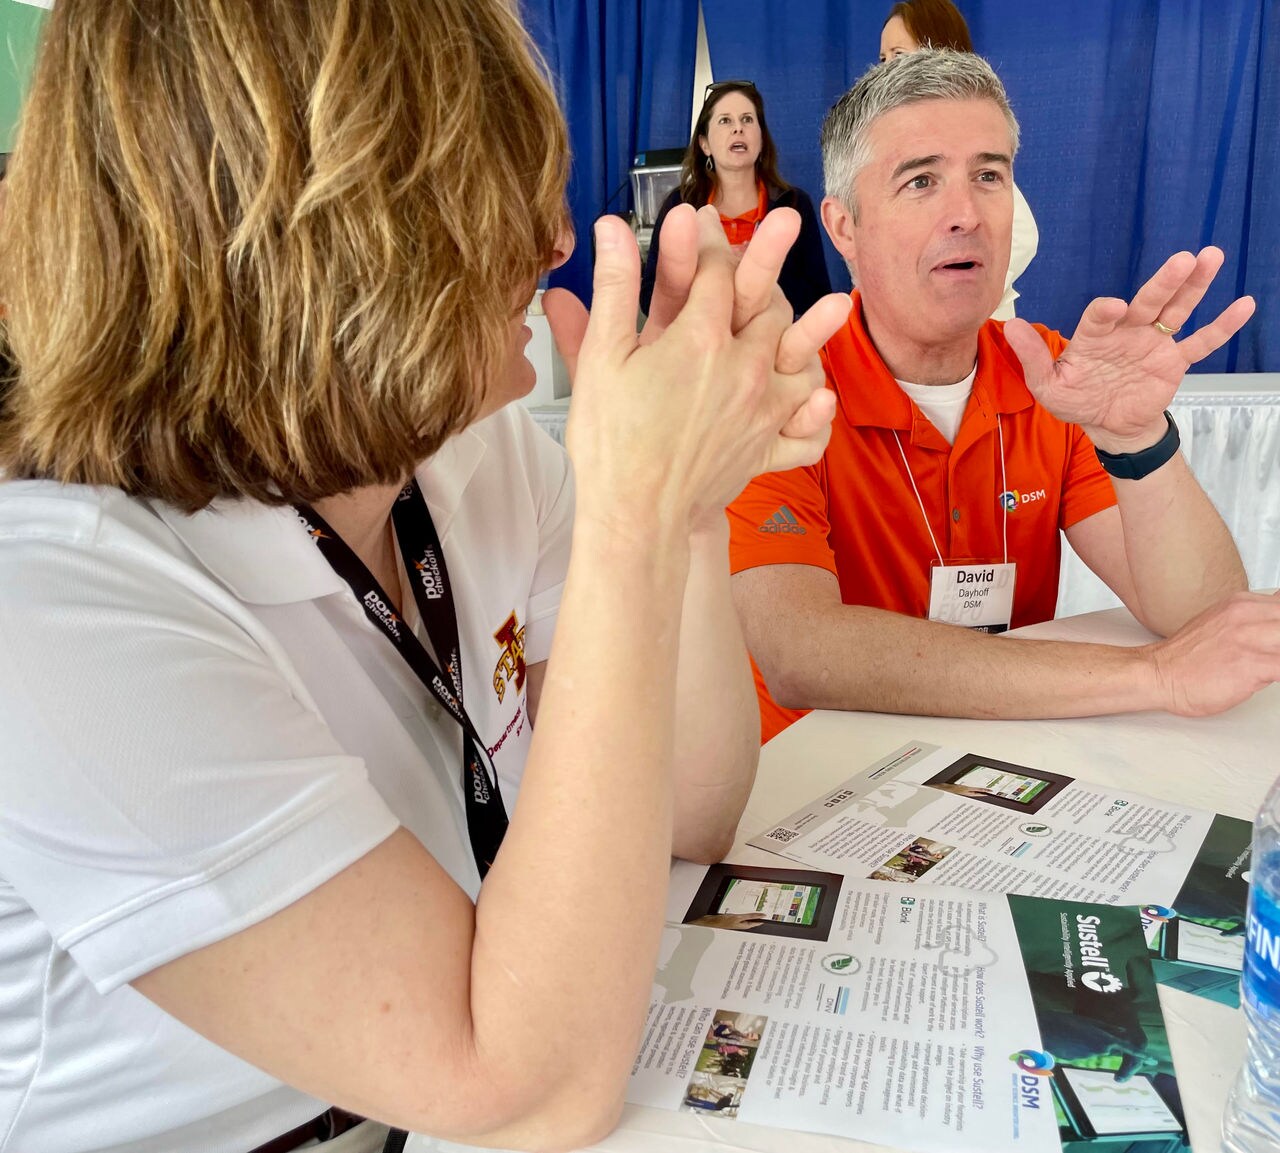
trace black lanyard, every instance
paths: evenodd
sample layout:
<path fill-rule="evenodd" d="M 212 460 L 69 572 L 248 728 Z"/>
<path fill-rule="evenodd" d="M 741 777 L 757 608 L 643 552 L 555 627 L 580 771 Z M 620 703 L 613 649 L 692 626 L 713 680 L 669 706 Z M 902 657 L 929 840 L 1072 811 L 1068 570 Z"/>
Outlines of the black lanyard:
<path fill-rule="evenodd" d="M 409 574 L 413 595 L 432 646 L 444 665 L 443 671 L 391 606 L 392 602 L 374 576 L 332 528 L 310 506 L 297 505 L 298 516 L 330 565 L 349 585 L 368 617 L 390 640 L 427 689 L 463 729 L 463 765 L 462 784 L 470 843 L 482 879 L 493 861 L 509 824 L 496 773 L 484 742 L 465 709 L 460 644 L 454 597 L 440 540 L 416 478 L 403 489 L 392 508 L 392 518 L 405 570 Z"/>

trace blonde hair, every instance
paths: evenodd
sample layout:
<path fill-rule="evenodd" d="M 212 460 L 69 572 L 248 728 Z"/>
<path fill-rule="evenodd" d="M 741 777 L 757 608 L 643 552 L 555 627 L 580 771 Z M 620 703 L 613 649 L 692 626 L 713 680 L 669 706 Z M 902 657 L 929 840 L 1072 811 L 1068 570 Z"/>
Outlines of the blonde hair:
<path fill-rule="evenodd" d="M 8 177 L 9 199 L 0 230 L 0 293 L 18 373 L 0 411 L 0 472 L 111 486 L 194 510 L 218 496 L 244 496 L 271 503 L 308 502 L 367 484 L 396 482 L 475 416 L 489 381 L 504 370 L 517 294 L 531 292 L 563 222 L 567 148 L 563 119 L 527 36 L 505 0 L 58 0 L 48 19 Z"/>

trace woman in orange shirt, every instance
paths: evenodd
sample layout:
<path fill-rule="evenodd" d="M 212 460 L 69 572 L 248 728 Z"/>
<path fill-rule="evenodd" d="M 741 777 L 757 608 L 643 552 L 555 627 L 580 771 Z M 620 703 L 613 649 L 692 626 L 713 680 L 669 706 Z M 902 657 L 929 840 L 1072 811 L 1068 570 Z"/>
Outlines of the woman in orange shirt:
<path fill-rule="evenodd" d="M 665 200 L 656 221 L 642 279 L 641 308 L 648 313 L 655 282 L 662 225 L 669 210 L 679 203 L 717 206 L 730 246 L 743 249 L 765 215 L 777 207 L 793 207 L 801 217 L 801 229 L 777 280 L 797 316 L 831 290 L 816 213 L 808 194 L 783 180 L 777 170 L 777 150 L 765 120 L 763 98 L 752 82 L 736 80 L 710 84 L 683 161 L 680 185 Z"/>

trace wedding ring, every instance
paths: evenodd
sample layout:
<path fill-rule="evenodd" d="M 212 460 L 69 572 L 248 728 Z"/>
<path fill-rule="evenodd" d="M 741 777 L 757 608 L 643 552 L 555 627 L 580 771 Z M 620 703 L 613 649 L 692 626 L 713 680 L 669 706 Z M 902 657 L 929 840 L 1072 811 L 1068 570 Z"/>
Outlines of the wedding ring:
<path fill-rule="evenodd" d="M 1151 322 L 1153 327 L 1163 334 L 1169 336 L 1175 336 L 1180 330 L 1180 328 L 1172 328 L 1164 324 L 1158 319 Z"/>

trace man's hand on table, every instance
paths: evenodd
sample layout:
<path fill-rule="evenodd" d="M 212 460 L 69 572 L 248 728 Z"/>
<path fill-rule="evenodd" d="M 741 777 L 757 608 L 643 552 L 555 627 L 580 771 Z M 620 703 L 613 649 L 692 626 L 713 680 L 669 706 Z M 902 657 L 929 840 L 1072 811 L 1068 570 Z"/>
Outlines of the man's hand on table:
<path fill-rule="evenodd" d="M 1174 635 L 1144 649 L 1151 660 L 1159 694 L 1167 711 L 1184 716 L 1208 716 L 1228 710 L 1268 685 L 1280 681 L 1280 593 L 1266 594 L 1243 592 L 1232 595 L 1200 614 Z"/>

